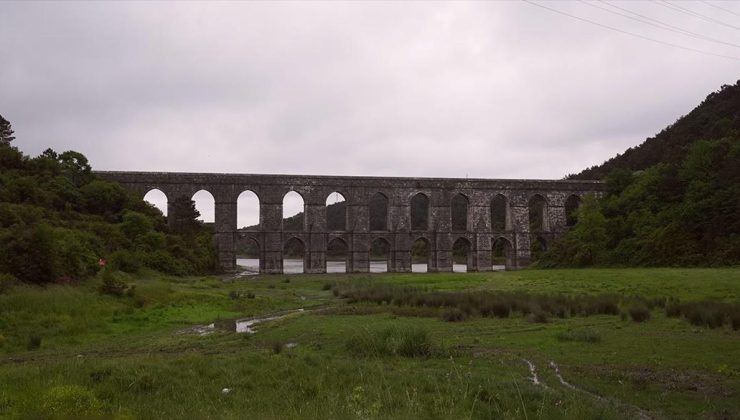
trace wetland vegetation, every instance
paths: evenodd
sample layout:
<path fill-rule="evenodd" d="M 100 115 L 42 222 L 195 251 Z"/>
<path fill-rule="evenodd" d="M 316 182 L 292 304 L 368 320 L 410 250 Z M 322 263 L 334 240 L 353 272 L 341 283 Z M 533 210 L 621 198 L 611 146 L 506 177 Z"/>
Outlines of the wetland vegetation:
<path fill-rule="evenodd" d="M 243 277 L 171 277 L 151 272 L 121 276 L 127 291 L 119 296 L 101 293 L 102 275 L 78 285 L 16 285 L 0 294 L 0 417 L 47 418 L 82 415 L 121 418 L 245 418 L 614 418 L 637 417 L 666 418 L 731 418 L 740 412 L 740 331 L 733 329 L 732 314 L 740 300 L 739 269 L 628 269 L 534 270 L 488 273 L 256 276 Z M 279 312 L 286 315 L 254 325 L 254 334 L 217 329 L 201 332 L 193 328 L 223 320 L 268 316 Z M 707 314 L 722 313 L 722 323 L 696 322 L 692 310 Z M 643 322 L 635 322 L 628 312 L 639 305 L 651 315 Z M 507 306 L 507 316 L 499 316 L 485 304 Z M 447 319 L 452 309 L 461 312 L 460 319 Z"/>

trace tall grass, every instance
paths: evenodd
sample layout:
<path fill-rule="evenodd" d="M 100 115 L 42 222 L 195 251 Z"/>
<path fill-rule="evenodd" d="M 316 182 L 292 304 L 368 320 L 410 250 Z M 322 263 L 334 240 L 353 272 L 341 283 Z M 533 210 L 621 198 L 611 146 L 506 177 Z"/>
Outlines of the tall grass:
<path fill-rule="evenodd" d="M 731 303 L 703 301 L 697 302 L 687 302 L 683 303 L 677 302 L 672 303 L 666 306 L 666 315 L 670 317 L 682 317 L 692 324 L 698 326 L 702 326 L 712 328 L 719 328 L 725 325 L 729 325 L 735 330 L 740 330 L 740 304 L 736 303 Z"/>
<path fill-rule="evenodd" d="M 555 337 L 560 341 L 570 341 L 583 342 L 596 343 L 601 341 L 601 334 L 596 330 L 592 328 L 581 328 L 579 329 L 569 330 L 561 332 Z"/>
<path fill-rule="evenodd" d="M 421 357 L 429 357 L 432 353 L 432 343 L 426 330 L 416 327 L 389 327 L 378 330 L 366 330 L 358 332 L 347 339 L 345 347 L 351 353 L 358 356 L 370 357 L 389 356 L 395 355 L 412 358 Z"/>
<path fill-rule="evenodd" d="M 449 292 L 431 291 L 409 287 L 398 287 L 386 285 L 357 286 L 342 285 L 334 287 L 334 294 L 338 297 L 347 299 L 347 303 L 368 302 L 384 305 L 407 306 L 425 308 L 446 308 L 442 313 L 442 319 L 449 321 L 459 321 L 471 317 L 488 317 L 507 318 L 513 313 L 529 316 L 534 322 L 546 322 L 549 317 L 565 318 L 578 315 L 582 316 L 602 314 L 619 315 L 620 297 L 613 294 L 585 295 L 578 296 L 531 294 L 524 292 L 505 292 L 471 291 Z"/>

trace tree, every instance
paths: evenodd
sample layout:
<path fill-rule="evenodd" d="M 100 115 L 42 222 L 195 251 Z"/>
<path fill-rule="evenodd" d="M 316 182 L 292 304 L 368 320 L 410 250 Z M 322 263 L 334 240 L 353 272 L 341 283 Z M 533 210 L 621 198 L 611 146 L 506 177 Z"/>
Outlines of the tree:
<path fill-rule="evenodd" d="M 16 138 L 13 136 L 14 132 L 9 121 L 5 119 L 1 114 L 0 117 L 0 145 L 9 145 Z"/>
<path fill-rule="evenodd" d="M 180 196 L 173 201 L 169 211 L 168 217 L 170 220 L 170 225 L 173 231 L 177 233 L 190 234 L 195 233 L 200 229 L 201 223 L 196 219 L 201 215 L 195 207 L 195 202 L 191 199 L 185 196 Z"/>

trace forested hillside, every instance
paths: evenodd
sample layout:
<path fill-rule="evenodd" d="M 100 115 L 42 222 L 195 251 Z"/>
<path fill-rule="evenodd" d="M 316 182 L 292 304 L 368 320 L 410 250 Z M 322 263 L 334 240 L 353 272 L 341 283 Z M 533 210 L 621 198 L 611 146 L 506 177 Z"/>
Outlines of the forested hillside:
<path fill-rule="evenodd" d="M 182 206 L 191 217 L 179 221 L 176 231 L 170 231 L 160 211 L 140 198 L 129 193 L 117 184 L 96 179 L 85 156 L 73 151 L 58 153 L 50 149 L 31 159 L 11 144 L 14 139 L 10 123 L 0 116 L 0 275 L 4 284 L 18 281 L 39 284 L 80 280 L 95 275 L 100 269 L 101 263 L 106 262 L 109 269 L 133 272 L 145 267 L 176 275 L 210 271 L 214 269 L 215 255 L 210 235 L 201 224 L 193 219 L 198 215 L 190 199 L 174 205 Z"/>
<path fill-rule="evenodd" d="M 732 265 L 740 263 L 740 83 L 710 94 L 699 106 L 654 137 L 597 167 L 592 167 L 570 178 L 604 178 L 607 184 L 607 195 L 599 200 L 586 200 L 579 211 L 579 222 L 564 239 L 556 243 L 539 263 L 545 266 L 631 265 Z"/>
<path fill-rule="evenodd" d="M 734 85 L 723 85 L 719 91 L 710 93 L 703 102 L 688 114 L 680 118 L 673 124 L 668 126 L 655 136 L 646 139 L 642 144 L 631 148 L 598 166 L 594 166 L 574 175 L 568 175 L 568 179 L 603 179 L 614 169 L 644 170 L 658 163 L 677 163 L 684 160 L 692 144 L 699 140 L 717 140 L 736 134 L 740 129 L 740 81 Z"/>

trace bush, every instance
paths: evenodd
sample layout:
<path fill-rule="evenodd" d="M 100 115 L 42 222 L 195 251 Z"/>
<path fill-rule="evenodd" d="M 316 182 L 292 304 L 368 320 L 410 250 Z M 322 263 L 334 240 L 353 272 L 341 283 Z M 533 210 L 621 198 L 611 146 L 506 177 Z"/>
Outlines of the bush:
<path fill-rule="evenodd" d="M 458 308 L 448 308 L 442 312 L 441 316 L 444 321 L 449 322 L 458 322 L 462 321 L 466 318 L 466 314 Z"/>
<path fill-rule="evenodd" d="M 0 273 L 0 295 L 9 291 L 14 287 L 18 280 L 13 275 L 5 273 Z"/>
<path fill-rule="evenodd" d="M 396 351 L 400 355 L 406 357 L 427 357 L 431 355 L 431 343 L 426 330 L 415 328 L 400 329 L 400 342 Z"/>
<path fill-rule="evenodd" d="M 569 330 L 558 333 L 556 337 L 560 341 L 569 341 L 584 342 L 595 343 L 601 341 L 601 337 L 600 333 L 596 330 L 591 328 L 581 328 L 583 329 Z"/>
<path fill-rule="evenodd" d="M 100 416 L 103 412 L 103 405 L 90 390 L 81 386 L 73 385 L 63 385 L 52 388 L 46 393 L 42 399 L 41 407 L 44 413 L 53 418 L 78 418 L 82 417 L 86 418 Z"/>
<path fill-rule="evenodd" d="M 119 297 L 123 296 L 127 288 L 127 284 L 121 279 L 116 274 L 106 270 L 103 275 L 103 282 L 99 289 L 100 293 L 114 296 Z"/>
<path fill-rule="evenodd" d="M 36 334 L 31 334 L 28 339 L 27 345 L 27 349 L 30 350 L 34 350 L 40 348 L 41 346 L 42 339 L 40 335 Z"/>
<path fill-rule="evenodd" d="M 734 304 L 718 302 L 702 301 L 703 302 L 672 303 L 666 306 L 666 315 L 672 317 L 683 317 L 693 325 L 714 328 L 719 328 L 728 323 L 735 330 L 740 329 L 740 304 Z"/>
<path fill-rule="evenodd" d="M 432 344 L 430 339 L 426 330 L 419 328 L 400 328 L 390 327 L 385 329 L 372 331 L 368 330 L 355 334 L 348 339 L 345 345 L 346 349 L 357 356 L 371 357 L 390 356 L 394 355 L 412 358 L 419 357 L 429 357 L 432 353 Z"/>
<path fill-rule="evenodd" d="M 136 254 L 128 250 L 119 250 L 110 255 L 110 267 L 113 269 L 129 273 L 136 273 L 140 271 L 142 267 L 142 262 Z"/>
<path fill-rule="evenodd" d="M 635 304 L 629 309 L 629 313 L 632 320 L 639 323 L 647 321 L 651 318 L 651 313 L 649 309 L 643 304 Z"/>
<path fill-rule="evenodd" d="M 529 322 L 540 323 L 546 323 L 549 321 L 548 317 L 546 313 L 540 310 L 536 310 L 529 314 L 527 318 Z"/>
<path fill-rule="evenodd" d="M 733 330 L 740 330 L 740 311 L 733 313 L 730 317 L 731 327 L 732 325 Z"/>
<path fill-rule="evenodd" d="M 188 267 L 188 263 L 180 259 L 174 257 L 166 251 L 160 250 L 159 250 L 145 254 L 144 264 L 148 267 L 161 272 L 178 276 L 182 276 L 187 274 L 193 272 L 192 267 Z"/>

